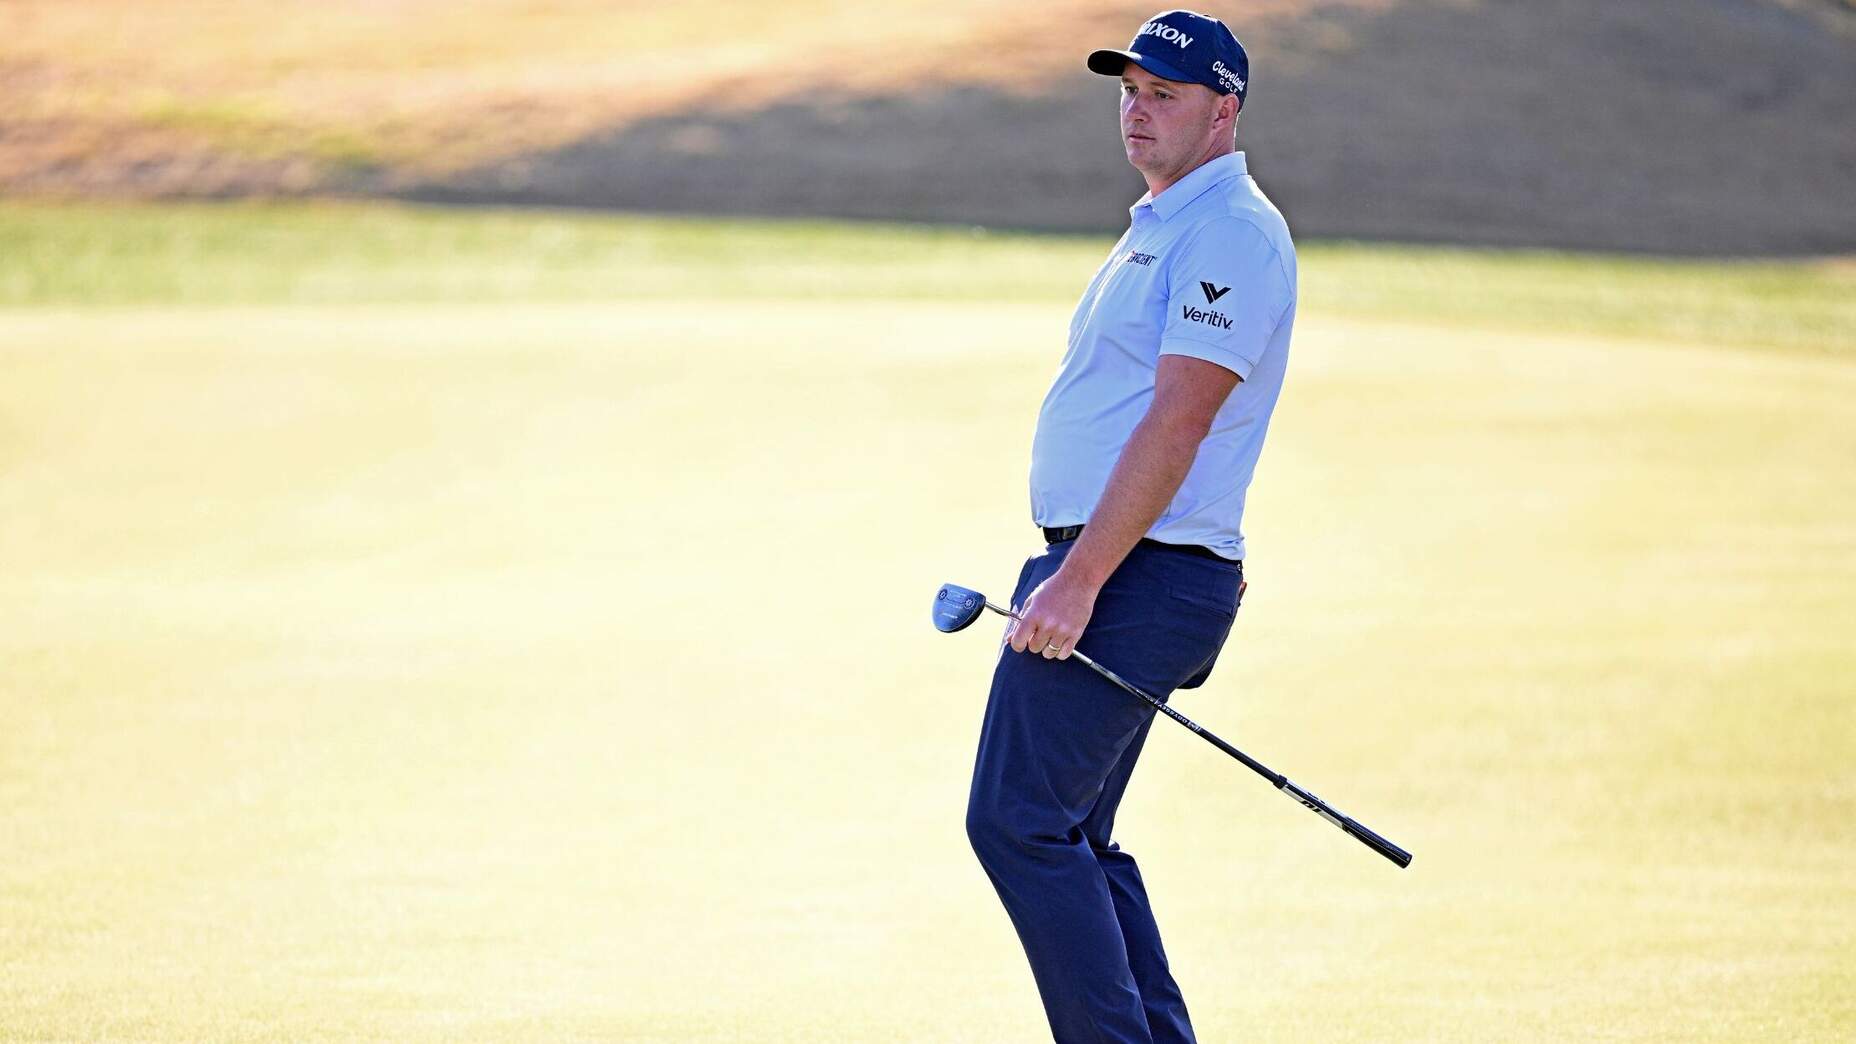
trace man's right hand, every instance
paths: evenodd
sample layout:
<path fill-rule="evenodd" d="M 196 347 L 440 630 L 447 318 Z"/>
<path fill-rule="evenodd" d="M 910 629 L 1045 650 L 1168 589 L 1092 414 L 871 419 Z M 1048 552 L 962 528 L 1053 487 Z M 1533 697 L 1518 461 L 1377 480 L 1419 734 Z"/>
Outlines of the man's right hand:
<path fill-rule="evenodd" d="M 1065 659 L 1069 657 L 1093 613 L 1093 607 L 1099 589 L 1064 568 L 1059 570 L 1035 588 L 1019 611 L 1019 619 L 1013 623 L 1007 633 L 1007 641 L 1015 651 L 1039 653 L 1048 659 Z"/>

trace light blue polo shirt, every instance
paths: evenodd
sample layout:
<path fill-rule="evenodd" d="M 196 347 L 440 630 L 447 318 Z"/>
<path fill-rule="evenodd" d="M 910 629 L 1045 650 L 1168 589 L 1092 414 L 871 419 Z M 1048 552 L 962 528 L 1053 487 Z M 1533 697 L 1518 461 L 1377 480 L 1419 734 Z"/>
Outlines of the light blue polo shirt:
<path fill-rule="evenodd" d="M 1153 402 L 1158 358 L 1167 354 L 1191 356 L 1228 368 L 1242 378 L 1219 411 L 1179 491 L 1146 535 L 1162 542 L 1205 545 L 1231 560 L 1246 554 L 1241 524 L 1246 495 L 1284 375 L 1297 299 L 1297 259 L 1286 222 L 1248 173 L 1243 152 L 1208 161 L 1155 197 L 1148 194 L 1130 208 L 1131 225 L 1086 289 L 1070 324 L 1068 346 L 1055 381 L 1042 404 L 1033 443 L 1030 485 L 1033 520 L 1041 526 L 1058 527 L 1088 522 L 1126 442 Z"/>

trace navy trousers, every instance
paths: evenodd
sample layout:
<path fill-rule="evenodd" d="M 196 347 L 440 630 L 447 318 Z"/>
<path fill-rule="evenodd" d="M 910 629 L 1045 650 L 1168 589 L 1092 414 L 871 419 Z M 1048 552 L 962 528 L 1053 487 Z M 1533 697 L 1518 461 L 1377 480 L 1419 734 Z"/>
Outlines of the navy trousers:
<path fill-rule="evenodd" d="M 1057 1044 L 1195 1041 L 1183 997 L 1171 974 L 1135 859 L 1111 840 L 1114 816 L 1157 711 L 1074 660 L 1057 661 L 1002 645 L 985 713 L 965 821 L 972 846 L 1018 931 Z M 1136 547 L 1103 587 L 1077 649 L 1159 699 L 1204 682 L 1231 628 L 1239 598 L 1242 566 L 1145 544 Z M 1012 597 L 1015 609 L 1059 567 L 1074 542 L 1062 542 L 1027 561 Z"/>

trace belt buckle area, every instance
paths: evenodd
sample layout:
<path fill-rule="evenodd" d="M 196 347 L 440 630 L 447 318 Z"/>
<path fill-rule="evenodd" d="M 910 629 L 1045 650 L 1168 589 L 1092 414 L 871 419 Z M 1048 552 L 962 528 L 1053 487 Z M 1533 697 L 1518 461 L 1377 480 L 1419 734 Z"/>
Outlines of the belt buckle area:
<path fill-rule="evenodd" d="M 1211 549 L 1202 545 L 1172 544 L 1143 537 L 1137 544 L 1171 552 L 1187 554 L 1237 566 L 1241 574 L 1243 561 L 1227 559 Z M 1056 544 L 1076 539 L 1085 528 L 1084 523 L 1062 527 L 1040 527 L 1048 544 Z"/>

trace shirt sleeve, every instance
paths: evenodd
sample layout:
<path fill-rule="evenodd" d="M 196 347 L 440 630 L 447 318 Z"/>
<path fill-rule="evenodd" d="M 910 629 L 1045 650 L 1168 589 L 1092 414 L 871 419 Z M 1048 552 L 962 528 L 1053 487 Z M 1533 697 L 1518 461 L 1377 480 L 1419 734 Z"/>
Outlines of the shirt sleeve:
<path fill-rule="evenodd" d="M 1241 218 L 1225 216 L 1213 219 L 1184 239 L 1181 249 L 1172 251 L 1168 266 L 1168 310 L 1158 353 L 1197 357 L 1221 366 L 1246 380 L 1267 346 L 1291 302 L 1291 290 L 1280 254 L 1257 225 Z"/>

